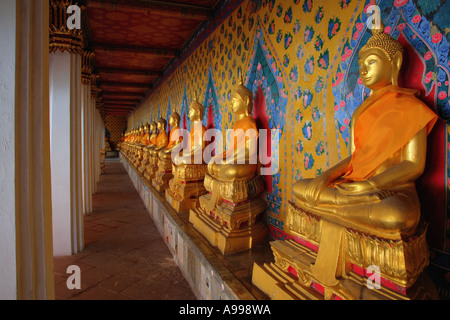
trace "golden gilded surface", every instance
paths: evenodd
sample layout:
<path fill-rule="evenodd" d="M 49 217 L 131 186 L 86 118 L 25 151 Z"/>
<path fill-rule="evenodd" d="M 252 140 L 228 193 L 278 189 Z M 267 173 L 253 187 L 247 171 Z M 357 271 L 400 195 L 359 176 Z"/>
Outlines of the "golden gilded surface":
<path fill-rule="evenodd" d="M 203 153 L 205 146 L 203 135 L 206 130 L 202 123 L 204 115 L 204 106 L 195 99 L 189 107 L 189 116 L 192 128 L 190 134 L 190 149 L 184 150 L 179 154 L 180 157 L 176 163 L 172 163 L 172 171 L 173 177 L 169 182 L 169 186 L 164 193 L 167 201 L 177 213 L 187 212 L 191 209 L 195 209 L 198 205 L 199 197 L 205 194 L 206 190 L 204 186 L 204 179 L 207 168 L 203 161 Z M 201 163 L 195 163 L 196 159 L 195 153 L 201 153 Z"/>
<path fill-rule="evenodd" d="M 199 207 L 189 212 L 189 220 L 194 226 L 212 245 L 216 247 L 225 255 L 248 250 L 265 238 L 267 234 L 267 228 L 262 220 L 266 205 L 262 197 L 264 186 L 262 178 L 257 171 L 257 164 L 253 164 L 249 161 L 256 150 L 252 146 L 253 141 L 246 136 L 244 139 L 236 139 L 233 149 L 215 157 L 208 164 L 204 182 L 205 189 L 209 192 L 199 198 Z M 233 127 L 234 131 L 241 129 L 245 132 L 250 129 L 257 130 L 255 121 L 251 115 L 253 98 L 251 91 L 244 87 L 242 79 L 232 93 L 232 108 L 237 120 Z M 242 164 L 238 164 L 239 157 L 245 157 L 246 161 Z M 224 163 L 225 158 L 232 161 Z"/>
<path fill-rule="evenodd" d="M 420 204 L 415 187 L 415 180 L 422 175 L 425 166 L 427 135 L 436 121 L 436 115 L 414 96 L 414 91 L 398 87 L 398 75 L 403 61 L 403 51 L 400 44 L 381 30 L 373 30 L 373 36 L 362 49 L 359 56 L 360 75 L 364 85 L 371 89 L 371 95 L 352 115 L 351 151 L 352 155 L 315 178 L 297 181 L 294 185 L 294 200 L 289 206 L 284 229 L 298 241 L 277 241 L 271 244 L 275 259 L 274 265 L 254 266 L 253 283 L 274 298 L 316 299 L 405 299 L 429 297 L 426 291 L 420 290 L 415 285 L 428 263 L 428 248 L 425 237 L 426 227 L 420 218 Z M 365 282 L 367 269 L 375 267 L 378 271 L 383 282 L 383 290 L 368 290 Z M 408 128 L 393 122 L 398 113 L 407 118 Z M 286 273 L 294 276 L 295 280 L 287 280 Z M 383 137 L 383 131 L 390 134 Z"/>
<path fill-rule="evenodd" d="M 168 136 L 166 131 L 167 123 L 166 119 L 160 118 L 156 124 L 156 130 L 152 132 L 156 132 L 157 129 L 158 133 L 155 138 L 153 134 L 151 138 L 150 146 L 147 150 L 149 160 L 149 164 L 144 174 L 144 178 L 150 183 L 151 183 L 155 176 L 157 169 L 158 171 L 159 156 L 159 152 L 163 149 L 167 147 L 168 143 Z M 154 127 L 154 124 L 150 125 Z"/>
<path fill-rule="evenodd" d="M 171 130 L 169 139 L 167 147 L 161 149 L 157 155 L 158 159 L 158 169 L 155 174 L 155 179 L 153 179 L 152 183 L 155 188 L 158 192 L 164 192 L 169 185 L 169 181 L 173 178 L 172 169 L 172 151 L 178 144 L 182 142 L 182 138 L 174 139 L 174 135 L 176 131 L 180 129 L 180 117 L 178 113 L 174 111 L 169 119 L 169 123 L 171 126 Z"/>

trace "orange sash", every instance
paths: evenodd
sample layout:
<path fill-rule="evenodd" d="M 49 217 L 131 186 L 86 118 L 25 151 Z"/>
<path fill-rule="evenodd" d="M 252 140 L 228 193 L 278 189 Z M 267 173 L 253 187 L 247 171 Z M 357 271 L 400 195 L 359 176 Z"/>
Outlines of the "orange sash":
<path fill-rule="evenodd" d="M 355 120 L 356 124 L 354 128 L 354 139 L 355 149 L 353 153 L 349 171 L 343 176 L 350 180 L 364 180 L 370 177 L 370 174 L 397 151 L 403 147 L 421 130 L 426 127 L 429 134 L 438 117 L 429 107 L 416 97 L 418 91 L 394 86 L 389 86 L 373 93 L 361 106 L 361 113 Z"/>
<path fill-rule="evenodd" d="M 247 116 L 239 120 L 233 125 L 233 129 L 236 134 L 234 137 L 234 148 L 230 150 L 225 150 L 223 154 L 225 159 L 228 156 L 234 155 L 235 152 L 237 152 L 239 147 L 246 144 L 247 142 L 252 136 L 248 134 L 246 134 L 248 130 L 254 130 L 257 139 L 259 135 L 255 119 L 251 116 Z M 244 132 L 237 131 L 241 130 Z"/>
<path fill-rule="evenodd" d="M 167 147 L 168 143 L 168 135 L 166 131 L 164 130 L 158 134 L 158 135 L 156 139 L 156 144 L 158 148 L 163 148 Z"/>
<path fill-rule="evenodd" d="M 181 136 L 176 140 L 174 142 L 173 138 L 173 134 L 177 129 L 181 129 L 178 127 L 173 127 L 170 132 L 169 140 L 167 148 L 169 148 L 176 144 L 177 143 L 183 140 L 183 137 Z"/>

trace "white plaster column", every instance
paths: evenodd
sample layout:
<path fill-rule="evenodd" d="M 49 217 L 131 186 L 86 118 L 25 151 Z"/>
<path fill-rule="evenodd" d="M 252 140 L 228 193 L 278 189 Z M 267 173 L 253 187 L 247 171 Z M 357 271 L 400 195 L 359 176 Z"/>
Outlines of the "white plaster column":
<path fill-rule="evenodd" d="M 56 51 L 50 54 L 50 80 L 51 156 L 53 220 L 54 255 L 59 256 L 75 254 L 84 249 L 83 233 L 82 200 L 81 157 L 81 56 L 76 53 Z"/>
<path fill-rule="evenodd" d="M 0 119 L 0 173 L 2 182 L 0 188 L 0 299 L 54 299 L 54 286 L 51 217 L 50 152 L 48 123 L 49 109 L 48 76 L 49 2 L 45 0 L 0 0 L 0 40 L 2 44 L 0 48 L 0 101 L 2 112 Z"/>
<path fill-rule="evenodd" d="M 98 76 L 93 73 L 93 66 L 95 55 L 95 53 L 91 51 L 84 51 L 82 55 L 82 117 L 82 168 L 83 214 L 92 213 L 92 203 L 93 187 L 91 182 L 92 180 L 92 172 L 91 168 L 92 162 L 92 129 L 91 122 L 93 103 L 97 94 L 98 89 L 96 85 Z"/>
<path fill-rule="evenodd" d="M 82 84 L 82 104 L 83 122 L 82 126 L 83 128 L 82 132 L 83 144 L 82 152 L 83 158 L 83 176 L 82 174 L 83 182 L 83 196 L 84 214 L 92 213 L 92 187 L 90 182 L 91 180 L 90 160 L 91 148 L 91 143 L 90 139 L 91 135 L 90 130 L 90 119 L 91 113 L 90 109 L 92 104 L 91 101 L 91 90 L 89 84 Z"/>

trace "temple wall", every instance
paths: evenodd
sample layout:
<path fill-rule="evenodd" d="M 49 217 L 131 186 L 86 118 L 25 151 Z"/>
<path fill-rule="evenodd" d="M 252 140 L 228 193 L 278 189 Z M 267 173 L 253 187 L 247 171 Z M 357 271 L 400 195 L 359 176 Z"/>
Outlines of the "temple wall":
<path fill-rule="evenodd" d="M 105 126 L 106 128 L 109 132 L 111 136 L 110 135 L 109 142 L 112 143 L 115 147 L 121 140 L 121 135 L 127 127 L 127 118 L 122 116 L 118 116 L 106 115 L 105 120 Z"/>
<path fill-rule="evenodd" d="M 170 71 L 144 102 L 128 119 L 128 130 L 161 117 L 168 118 L 172 111 L 178 111 L 182 119 L 187 116 L 188 106 L 196 96 L 205 106 L 205 125 L 209 124 L 223 131 L 231 127 L 234 120 L 230 106 L 231 92 L 239 77 L 243 75 L 246 86 L 252 90 L 256 100 L 254 112 L 266 120 L 271 129 L 279 129 L 280 142 L 272 145 L 272 154 L 278 154 L 279 171 L 267 180 L 268 225 L 274 238 L 285 238 L 290 236 L 283 232 L 287 203 L 293 199 L 292 186 L 296 180 L 314 177 L 350 154 L 349 145 L 349 131 L 352 112 L 367 97 L 368 92 L 359 79 L 357 57 L 359 49 L 371 35 L 367 22 L 372 18 L 363 11 L 375 1 L 363 0 L 318 1 L 314 0 L 245 0 L 232 2 L 221 11 L 222 21 L 215 21 L 215 28 L 198 37 L 195 48 Z M 445 121 L 450 115 L 449 96 L 449 29 L 450 0 L 377 0 L 387 32 L 407 46 L 406 62 L 408 73 L 403 85 L 418 89 L 429 106 L 441 116 L 442 122 L 436 134 L 431 156 L 440 160 L 437 178 L 431 185 L 437 190 L 439 207 L 432 209 L 429 217 L 433 222 L 430 227 L 437 236 L 432 245 L 443 249 L 448 228 L 446 195 L 449 183 L 447 161 L 449 153 L 447 143 L 450 132 Z M 189 121 L 182 121 L 182 126 L 189 128 Z"/>

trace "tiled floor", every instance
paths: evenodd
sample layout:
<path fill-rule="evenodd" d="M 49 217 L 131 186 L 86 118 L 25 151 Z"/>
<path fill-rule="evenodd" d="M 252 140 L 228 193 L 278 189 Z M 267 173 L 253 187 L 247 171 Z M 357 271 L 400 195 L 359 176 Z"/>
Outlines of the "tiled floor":
<path fill-rule="evenodd" d="M 153 222 L 121 163 L 117 159 L 112 160 L 108 159 L 106 163 L 106 174 L 101 176 L 98 191 L 93 197 L 93 213 L 85 216 L 85 250 L 81 253 L 72 256 L 55 258 L 55 291 L 57 300 L 192 300 L 196 299 L 189 285 L 183 276 L 165 243 Z M 66 283 L 71 274 L 66 273 L 69 265 L 77 265 L 81 271 L 81 289 L 68 290 Z"/>

